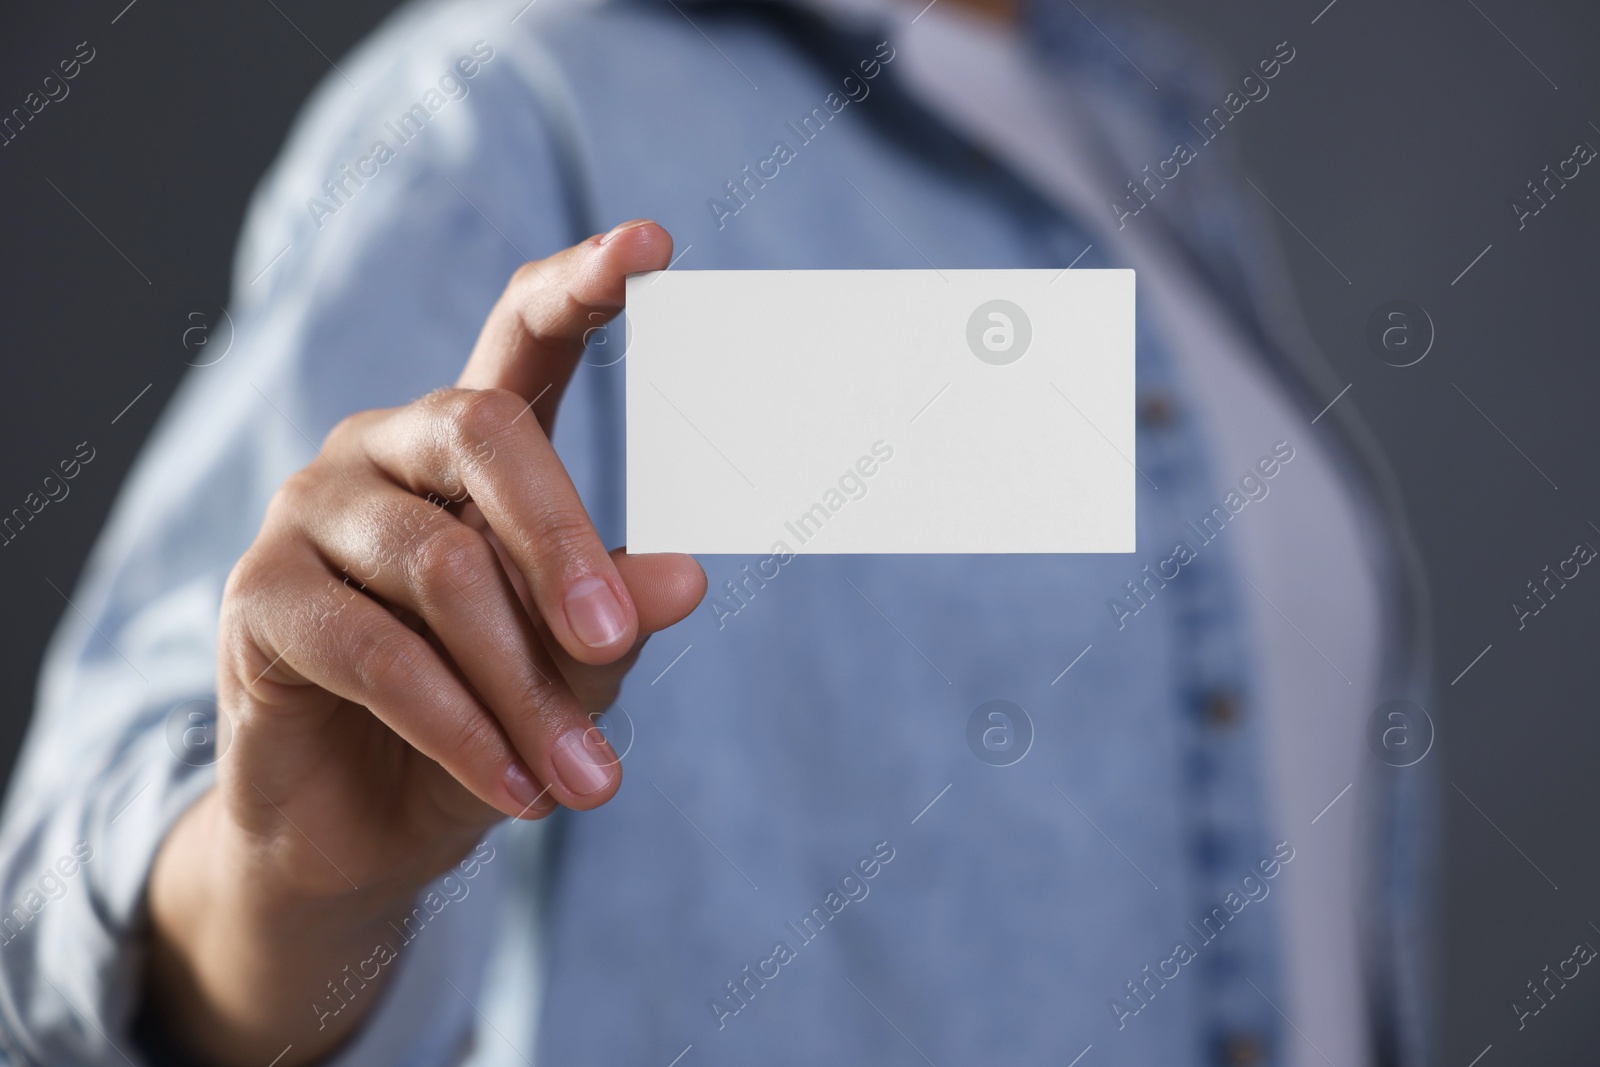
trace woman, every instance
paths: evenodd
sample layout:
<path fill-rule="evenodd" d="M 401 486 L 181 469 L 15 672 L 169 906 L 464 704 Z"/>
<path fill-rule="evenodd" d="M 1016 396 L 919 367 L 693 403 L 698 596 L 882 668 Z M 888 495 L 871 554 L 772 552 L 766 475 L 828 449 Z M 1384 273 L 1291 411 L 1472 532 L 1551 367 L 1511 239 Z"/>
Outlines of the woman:
<path fill-rule="evenodd" d="M 1403 528 L 1344 403 L 1311 420 L 1337 394 L 1287 315 L 1283 275 L 1234 183 L 1226 133 L 1295 73 L 1288 39 L 1232 81 L 1206 82 L 1165 38 L 1094 25 L 1070 4 L 827 8 L 706 1 L 556 7 L 479 2 L 409 7 L 322 89 L 257 200 L 238 258 L 235 351 L 189 379 L 126 491 L 47 665 L 42 708 L 9 803 L 4 871 L 14 901 L 59 855 L 86 855 L 58 899 L 19 911 L 1 962 L 7 1035 L 23 1062 L 382 1063 L 1008 1062 L 1373 1063 L 1421 1056 L 1419 775 L 1374 761 L 1361 735 L 1382 701 L 1416 696 L 1427 648 Z M 620 550 L 622 414 L 616 314 L 625 273 L 664 269 L 1134 266 L 1139 272 L 1139 547 L 1134 557 L 783 557 L 769 560 L 632 556 Z M 974 716 L 1031 740 L 1022 750 L 967 739 Z"/>

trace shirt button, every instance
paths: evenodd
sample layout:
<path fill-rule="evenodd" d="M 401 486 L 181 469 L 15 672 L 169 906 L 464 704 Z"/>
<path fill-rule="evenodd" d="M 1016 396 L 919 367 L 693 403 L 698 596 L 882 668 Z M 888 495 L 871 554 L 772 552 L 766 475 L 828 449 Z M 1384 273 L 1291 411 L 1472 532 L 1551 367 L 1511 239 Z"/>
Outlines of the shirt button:
<path fill-rule="evenodd" d="M 1259 1067 L 1266 1062 L 1266 1052 L 1264 1044 L 1257 1036 L 1249 1034 L 1234 1034 L 1226 1037 L 1222 1042 L 1219 1061 L 1222 1067 Z"/>
<path fill-rule="evenodd" d="M 1215 727 L 1227 727 L 1236 723 L 1242 712 L 1241 704 L 1236 694 L 1227 690 L 1216 690 L 1209 694 L 1204 701 L 1203 712 L 1206 722 Z"/>
<path fill-rule="evenodd" d="M 1153 393 L 1144 397 L 1139 404 L 1138 415 L 1140 423 L 1153 428 L 1165 428 L 1177 420 L 1177 406 L 1171 397 L 1163 393 Z"/>

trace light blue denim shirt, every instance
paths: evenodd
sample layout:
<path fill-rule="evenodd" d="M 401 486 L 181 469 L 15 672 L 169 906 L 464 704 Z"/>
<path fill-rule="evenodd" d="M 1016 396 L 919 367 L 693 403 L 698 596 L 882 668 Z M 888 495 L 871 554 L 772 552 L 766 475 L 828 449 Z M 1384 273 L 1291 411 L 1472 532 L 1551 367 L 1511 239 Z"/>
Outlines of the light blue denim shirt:
<path fill-rule="evenodd" d="M 628 786 L 601 811 L 502 827 L 423 898 L 384 956 L 353 961 L 305 1000 L 320 1015 L 378 994 L 359 977 L 396 968 L 368 1024 L 337 1062 L 367 1064 L 1068 1063 L 1092 1044 L 1095 1063 L 1217 1064 L 1252 1040 L 1275 1063 L 1285 1034 L 1269 1004 L 1280 970 L 1269 909 L 1243 913 L 1214 939 L 1200 926 L 1242 875 L 1283 857 L 1262 831 L 1258 723 L 1227 545 L 1218 543 L 1145 624 L 1110 642 L 1107 603 L 1128 576 L 1127 556 L 704 558 L 714 600 L 649 645 L 608 718 Z M 237 259 L 230 351 L 188 377 L 128 483 L 53 643 L 0 844 L 0 1004 L 0 1032 L 16 1063 L 114 1064 L 145 1058 L 132 1032 L 141 957 L 143 883 L 163 833 L 211 782 L 216 623 L 225 576 L 255 535 L 269 497 L 339 418 L 362 409 L 402 404 L 453 379 L 488 309 L 514 268 L 630 217 L 655 217 L 675 235 L 679 268 L 1064 267 L 1085 245 L 1075 223 L 896 89 L 892 30 L 838 25 L 770 0 L 590 5 L 476 1 L 409 6 L 327 80 L 256 199 Z M 1373 1025 L 1381 1062 L 1423 1062 L 1427 778 L 1374 763 L 1367 940 Z M 1291 307 L 1277 254 L 1218 166 L 1147 220 L 1203 275 L 1296 398 L 1334 394 Z M 1346 404 L 1321 421 L 1369 515 L 1388 604 L 1387 691 L 1417 697 L 1428 652 L 1419 577 L 1388 479 Z M 622 541 L 621 329 L 597 334 L 564 403 L 556 442 L 606 542 Z M 1162 488 L 1139 484 L 1139 546 L 1169 542 L 1181 518 L 1205 511 L 1218 486 L 1179 396 L 1176 416 L 1141 424 L 1138 456 Z M 1029 12 L 1043 48 L 1102 77 L 1120 115 L 1106 147 L 1139 168 L 1142 148 L 1182 107 L 1153 111 L 1104 44 L 1045 2 Z M 1032 745 L 1011 767 L 969 739 L 975 709 L 994 699 L 1025 709 Z M 1111 30 L 1178 95 L 1189 68 L 1168 42 Z M 1182 939 L 1197 957 L 1144 1005 L 1132 987 Z M 1161 339 L 1140 323 L 1140 389 L 1171 392 Z M 1221 692 L 1238 702 L 1237 716 L 1203 714 Z M 1062 680 L 1064 660 L 1091 643 L 1097 650 Z M 1116 1002 L 1144 1008 L 1124 1027 Z"/>

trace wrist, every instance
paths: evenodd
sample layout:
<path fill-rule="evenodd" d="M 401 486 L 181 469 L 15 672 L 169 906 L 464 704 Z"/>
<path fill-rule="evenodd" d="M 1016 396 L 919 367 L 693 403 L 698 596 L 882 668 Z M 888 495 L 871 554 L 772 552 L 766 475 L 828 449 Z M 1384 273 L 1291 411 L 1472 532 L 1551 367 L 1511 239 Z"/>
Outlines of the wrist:
<path fill-rule="evenodd" d="M 147 1008 L 172 1038 L 218 1064 L 270 1062 L 291 1042 L 295 1050 L 279 1066 L 315 1061 L 349 1037 L 378 998 L 379 987 L 334 1017 L 316 1006 L 327 998 L 329 984 L 343 978 L 343 968 L 369 956 L 392 918 L 409 910 L 415 890 L 354 890 L 340 894 L 304 892 L 290 872 L 279 871 L 271 845 L 233 825 L 214 789 L 178 821 L 158 854 L 150 878 L 148 898 L 153 942 L 146 976 Z"/>

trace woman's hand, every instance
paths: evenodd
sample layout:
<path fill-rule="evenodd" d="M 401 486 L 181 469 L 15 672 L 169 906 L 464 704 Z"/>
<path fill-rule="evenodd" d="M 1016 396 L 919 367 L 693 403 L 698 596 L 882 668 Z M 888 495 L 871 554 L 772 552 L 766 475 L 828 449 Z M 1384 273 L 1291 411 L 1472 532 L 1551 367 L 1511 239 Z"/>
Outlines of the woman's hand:
<path fill-rule="evenodd" d="M 625 274 L 666 267 L 672 240 L 659 226 L 640 220 L 519 269 L 490 315 L 457 383 L 403 407 L 353 414 L 330 432 L 315 462 L 289 479 L 273 499 L 258 538 L 230 575 L 222 606 L 218 655 L 219 705 L 234 731 L 215 789 L 181 820 L 157 857 L 149 891 L 156 940 L 148 975 L 148 1004 L 172 1038 L 215 1063 L 260 1065 L 294 1045 L 278 1066 L 314 1062 L 346 1038 L 378 994 L 369 989 L 331 1020 L 312 1009 L 347 963 L 367 958 L 390 918 L 408 911 L 419 890 L 459 860 L 499 818 L 540 818 L 561 805 L 587 810 L 606 802 L 619 788 L 621 767 L 591 718 L 609 704 L 647 635 L 685 618 L 705 593 L 704 574 L 690 556 L 607 553 L 548 437 L 559 399 L 583 351 L 584 337 L 622 307 Z"/>

